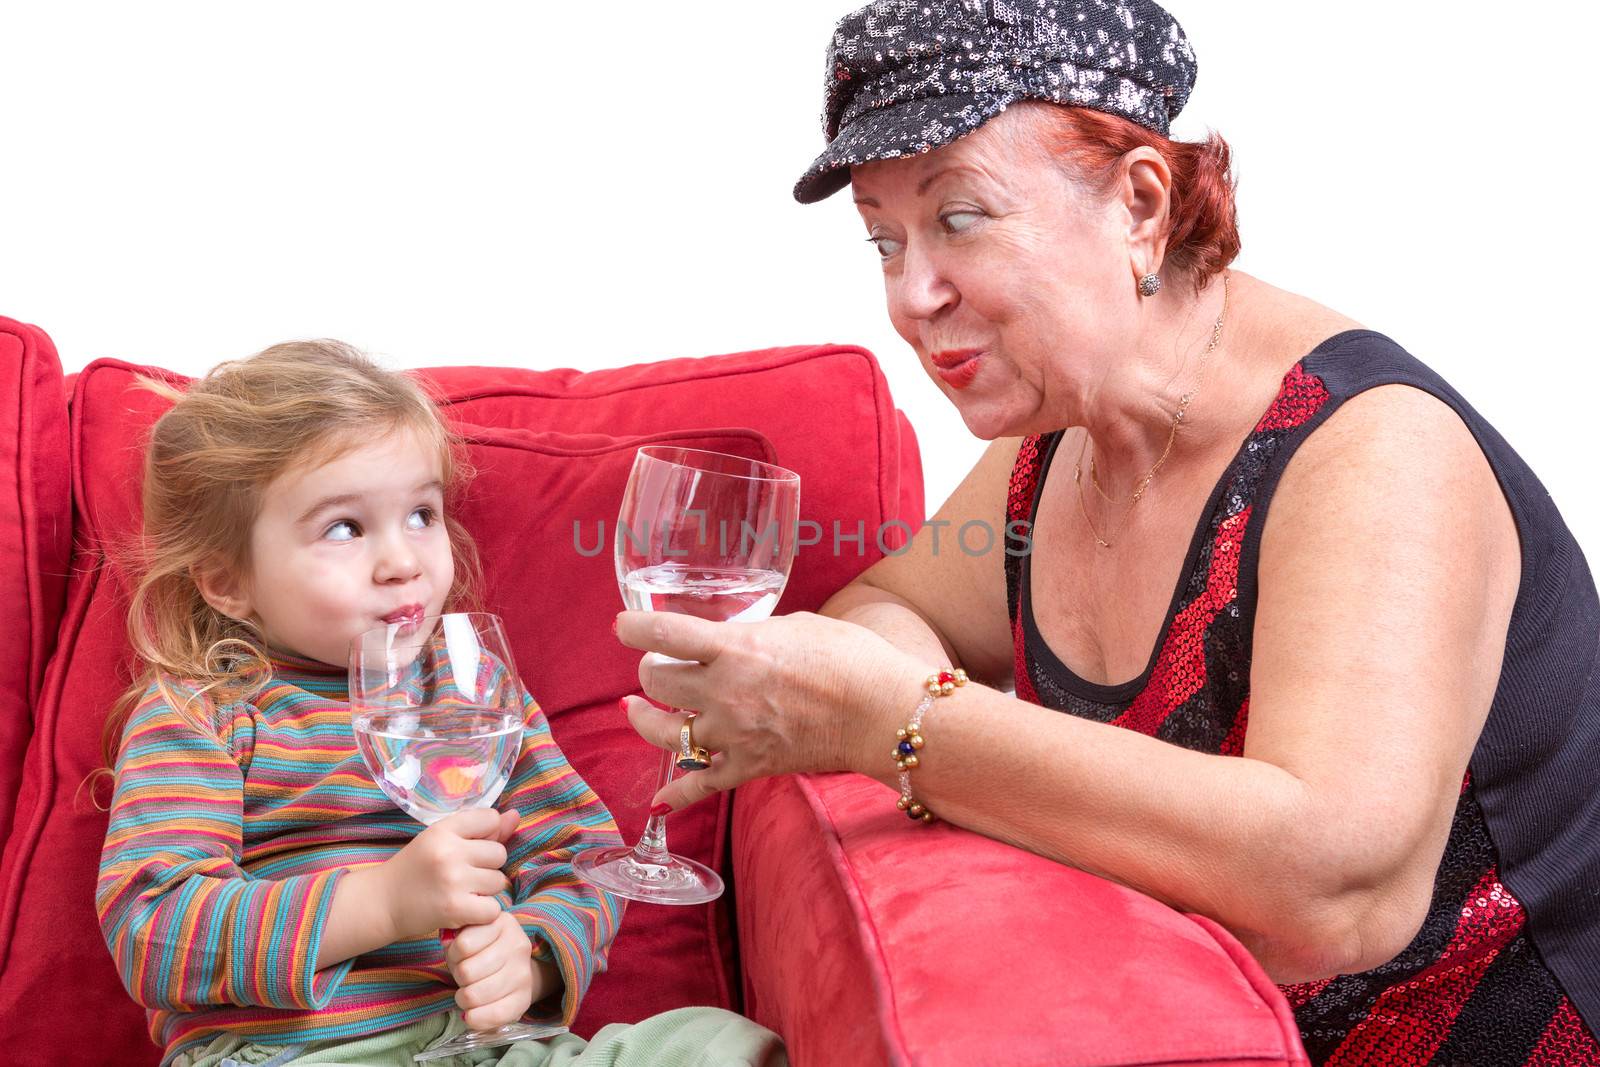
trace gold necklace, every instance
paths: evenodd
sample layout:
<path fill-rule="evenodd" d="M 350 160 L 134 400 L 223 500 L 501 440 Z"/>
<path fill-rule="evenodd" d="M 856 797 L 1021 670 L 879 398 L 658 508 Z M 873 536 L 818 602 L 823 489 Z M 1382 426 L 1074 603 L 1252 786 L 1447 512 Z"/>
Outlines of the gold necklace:
<path fill-rule="evenodd" d="M 1201 382 L 1198 378 L 1195 389 L 1182 395 L 1172 421 L 1168 440 L 1160 457 L 1139 482 L 1127 503 L 1125 510 L 1115 529 L 1108 532 L 1119 535 L 1131 513 L 1170 454 L 1175 442 L 1176 434 L 1192 401 L 1199 391 Z M 1082 461 L 1090 438 L 1086 431 L 1075 468 L 1074 477 L 1080 509 L 1097 545 L 1108 549 L 1113 546 L 1096 528 L 1087 510 L 1082 487 Z M 1203 371 L 1205 359 L 1213 352 L 1219 343 L 1229 304 L 1229 275 L 1225 271 L 1222 276 L 1224 298 L 1222 307 L 1214 324 L 1209 342 L 1199 358 L 1199 369 Z M 1112 504 L 1118 504 L 1100 486 L 1093 457 L 1090 458 L 1091 482 L 1102 497 Z"/>

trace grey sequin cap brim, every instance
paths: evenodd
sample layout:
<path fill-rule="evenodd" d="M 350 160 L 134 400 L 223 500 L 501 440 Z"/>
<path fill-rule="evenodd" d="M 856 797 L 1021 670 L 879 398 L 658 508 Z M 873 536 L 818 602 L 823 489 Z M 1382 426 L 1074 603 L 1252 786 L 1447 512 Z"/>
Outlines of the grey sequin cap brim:
<path fill-rule="evenodd" d="M 910 101 L 903 104 L 866 113 L 843 129 L 795 186 L 794 197 L 801 203 L 815 203 L 849 185 L 851 165 L 920 154 L 947 144 L 978 128 L 1019 98 L 1011 95 L 965 94 Z"/>
<path fill-rule="evenodd" d="M 1152 0 L 877 0 L 840 20 L 827 52 L 827 84 L 823 128 L 829 144 L 793 188 L 800 203 L 818 202 L 848 184 L 851 165 L 926 153 L 968 134 L 1018 100 L 1032 99 L 1085 107 L 1124 117 L 1164 136 L 1188 99 L 1197 71 L 1193 50 L 1177 21 Z"/>

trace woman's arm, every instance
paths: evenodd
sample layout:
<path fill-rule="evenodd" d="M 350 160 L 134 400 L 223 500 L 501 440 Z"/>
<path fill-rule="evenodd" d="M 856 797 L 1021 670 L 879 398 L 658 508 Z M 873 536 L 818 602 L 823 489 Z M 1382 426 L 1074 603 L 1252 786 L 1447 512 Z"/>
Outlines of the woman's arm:
<path fill-rule="evenodd" d="M 1352 399 L 1302 447 L 1280 483 L 1264 533 L 1244 758 L 1201 755 L 1140 734 L 1049 712 L 976 688 L 935 705 L 914 787 L 934 811 L 960 824 L 1109 877 L 1179 907 L 1212 916 L 1229 927 L 1282 983 L 1365 969 L 1389 960 L 1411 941 L 1426 911 L 1468 761 L 1494 694 L 1520 570 L 1516 530 L 1494 475 L 1467 429 L 1446 406 L 1420 392 L 1397 386 Z M 863 738 L 853 763 L 889 781 L 882 740 Z"/>
<path fill-rule="evenodd" d="M 935 703 L 912 786 L 929 807 L 950 821 L 1132 886 L 1174 906 L 1212 916 L 1237 934 L 1279 982 L 1296 981 L 1372 967 L 1393 957 L 1411 939 L 1426 908 L 1465 767 L 1493 695 L 1519 572 L 1515 529 L 1493 473 L 1463 424 L 1442 404 L 1408 389 L 1379 389 L 1349 402 L 1302 447 L 1279 486 L 1263 541 L 1249 728 L 1242 758 L 1200 754 L 1138 733 L 1042 709 L 978 685 Z M 762 773 L 851 768 L 891 782 L 893 730 L 911 713 L 921 679 L 935 664 L 817 617 L 791 616 L 744 628 L 623 613 L 623 642 L 707 665 L 641 664 L 646 692 L 665 703 L 702 709 L 696 739 L 725 753 L 719 765 L 674 783 L 662 797 L 677 805 Z M 677 730 L 640 701 L 629 708 L 637 729 L 665 746 Z"/>
<path fill-rule="evenodd" d="M 994 441 L 935 516 L 926 522 L 903 552 L 879 560 L 821 606 L 820 614 L 862 625 L 927 664 L 961 666 L 973 676 L 1005 688 L 1013 670 L 1004 565 L 1007 489 L 1021 440 L 1013 438 Z M 983 522 L 992 536 L 984 537 L 976 527 L 963 542 L 961 527 L 972 522 Z M 986 542 L 992 542 L 987 551 L 976 551 Z"/>

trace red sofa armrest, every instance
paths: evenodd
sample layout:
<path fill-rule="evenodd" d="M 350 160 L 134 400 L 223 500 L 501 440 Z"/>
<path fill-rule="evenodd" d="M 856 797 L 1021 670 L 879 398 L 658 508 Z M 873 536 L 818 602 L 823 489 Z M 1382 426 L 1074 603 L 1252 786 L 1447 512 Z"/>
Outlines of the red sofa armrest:
<path fill-rule="evenodd" d="M 61 365 L 51 339 L 41 329 L 0 315 L 0 510 L 0 611 L 6 623 L 0 631 L 0 844 L 8 837 L 23 779 L 22 764 L 30 741 L 46 663 L 54 647 L 64 606 L 72 536 L 70 469 L 66 459 L 68 424 Z"/>
<path fill-rule="evenodd" d="M 1305 1055 L 1288 1005 L 1252 957 L 1224 929 L 1204 917 L 1184 915 L 1138 892 L 947 824 L 914 825 L 896 810 L 893 790 L 860 775 L 784 776 L 743 785 L 735 797 L 733 849 L 746 1014 L 782 1034 L 797 1065 L 910 1064 L 918 1067 L 1164 1065 L 1305 1065 Z"/>

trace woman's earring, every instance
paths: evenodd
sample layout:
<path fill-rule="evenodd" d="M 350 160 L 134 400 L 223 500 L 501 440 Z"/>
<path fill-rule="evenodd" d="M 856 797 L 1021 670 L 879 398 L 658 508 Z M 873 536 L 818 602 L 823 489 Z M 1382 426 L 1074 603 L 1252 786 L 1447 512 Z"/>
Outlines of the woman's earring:
<path fill-rule="evenodd" d="M 1148 273 L 1139 280 L 1139 291 L 1142 297 L 1153 297 L 1162 289 L 1162 279 L 1156 273 Z"/>

